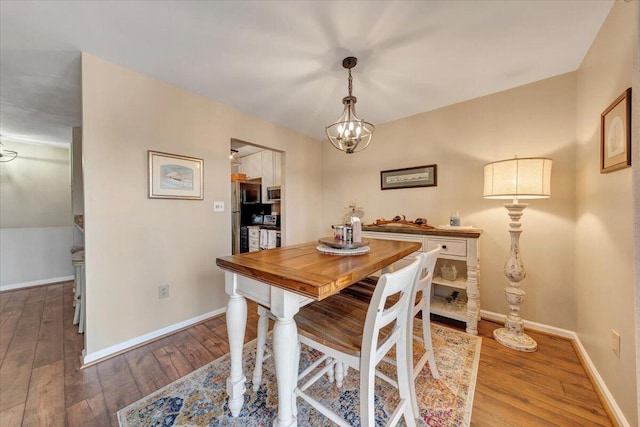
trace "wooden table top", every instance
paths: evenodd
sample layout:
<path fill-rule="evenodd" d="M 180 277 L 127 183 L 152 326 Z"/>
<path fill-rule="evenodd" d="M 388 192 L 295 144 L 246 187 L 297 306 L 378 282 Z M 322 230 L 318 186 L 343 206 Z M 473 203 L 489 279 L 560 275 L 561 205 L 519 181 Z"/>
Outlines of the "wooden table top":
<path fill-rule="evenodd" d="M 363 225 L 361 230 L 376 232 L 409 234 L 430 235 L 443 236 L 473 238 L 479 238 L 483 231 L 484 230 L 473 228 L 452 227 L 450 228 L 439 228 L 425 229 L 416 227 L 389 224 L 387 225 Z"/>
<path fill-rule="evenodd" d="M 349 256 L 325 254 L 315 250 L 319 243 L 313 242 L 216 258 L 216 265 L 225 270 L 258 280 L 317 300 L 321 300 L 336 292 L 421 249 L 420 243 L 377 239 L 370 239 L 370 250 L 367 254 Z"/>

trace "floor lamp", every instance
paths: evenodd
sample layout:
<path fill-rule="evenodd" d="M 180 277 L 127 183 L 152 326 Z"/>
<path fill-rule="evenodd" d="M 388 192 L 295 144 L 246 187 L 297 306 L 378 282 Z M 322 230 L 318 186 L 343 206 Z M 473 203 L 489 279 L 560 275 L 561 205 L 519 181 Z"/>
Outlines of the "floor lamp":
<path fill-rule="evenodd" d="M 505 207 L 511 220 L 509 232 L 511 237 L 510 255 L 504 266 L 504 272 L 509 281 L 509 285 L 505 289 L 506 297 L 510 312 L 506 318 L 504 328 L 494 330 L 493 334 L 496 341 L 508 347 L 519 351 L 530 352 L 536 351 L 537 345 L 534 339 L 524 333 L 524 324 L 519 312 L 526 293 L 520 286 L 520 281 L 525 278 L 526 274 L 520 255 L 519 238 L 522 231 L 520 222 L 524 209 L 529 205 L 525 203 L 519 203 L 519 199 L 530 199 L 549 198 L 551 194 L 550 189 L 550 183 L 552 160 L 547 158 L 520 158 L 516 158 L 489 163 L 484 166 L 484 197 L 488 199 L 512 199 L 512 203 L 505 203 Z"/>

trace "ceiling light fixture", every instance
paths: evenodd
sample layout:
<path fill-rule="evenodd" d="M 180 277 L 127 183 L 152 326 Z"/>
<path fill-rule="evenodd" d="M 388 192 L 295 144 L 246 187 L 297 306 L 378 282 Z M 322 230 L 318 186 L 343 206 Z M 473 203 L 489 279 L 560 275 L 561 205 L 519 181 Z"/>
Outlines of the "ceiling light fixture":
<path fill-rule="evenodd" d="M 343 60 L 342 66 L 348 70 L 348 96 L 344 97 L 342 101 L 345 107 L 343 112 L 339 119 L 334 123 L 326 127 L 326 135 L 334 147 L 349 154 L 364 150 L 369 144 L 373 133 L 375 129 L 374 125 L 361 119 L 356 115 L 355 106 L 357 99 L 352 93 L 352 80 L 351 69 L 355 67 L 357 63 L 357 58 L 353 57 L 348 57 Z"/>
<path fill-rule="evenodd" d="M 231 161 L 231 165 L 238 165 L 242 164 L 242 162 L 238 155 L 238 150 L 232 149 L 231 148 L 229 158 Z"/>
<path fill-rule="evenodd" d="M 13 160 L 17 157 L 18 153 L 15 151 L 6 149 L 0 140 L 0 162 L 8 162 Z"/>

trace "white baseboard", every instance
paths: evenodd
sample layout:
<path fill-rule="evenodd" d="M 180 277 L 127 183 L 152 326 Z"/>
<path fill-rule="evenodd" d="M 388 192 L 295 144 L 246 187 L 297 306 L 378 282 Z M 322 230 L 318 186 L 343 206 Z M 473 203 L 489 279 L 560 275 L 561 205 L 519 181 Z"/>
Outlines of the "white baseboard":
<path fill-rule="evenodd" d="M 88 353 L 83 349 L 83 365 L 86 366 L 97 362 L 122 352 L 144 344 L 148 342 L 203 321 L 223 313 L 226 311 L 226 307 L 189 319 L 143 335 L 96 352 Z"/>
<path fill-rule="evenodd" d="M 590 358 L 586 350 L 582 344 L 577 334 L 573 331 L 568 330 L 525 320 L 524 321 L 525 327 L 535 331 L 554 335 L 573 340 L 581 356 L 585 362 L 586 368 L 594 379 L 601 394 L 605 399 L 618 424 L 622 427 L 630 427 L 629 423 L 622 412 Z M 484 310 L 480 311 L 481 318 L 501 323 L 505 321 L 506 315 Z"/>
<path fill-rule="evenodd" d="M 564 338 L 573 339 L 577 338 L 575 332 L 568 330 L 547 325 L 529 321 L 524 320 L 525 327 L 539 332 L 543 332 L 549 334 L 563 337 Z M 505 323 L 506 315 L 488 311 L 484 310 L 480 311 L 481 318 L 489 320 L 500 323 Z"/>
<path fill-rule="evenodd" d="M 10 284 L 4 285 L 0 285 L 0 292 L 2 291 L 13 290 L 23 288 L 36 286 L 47 285 L 59 282 L 63 282 L 67 281 L 74 280 L 74 276 L 72 274 L 71 276 L 67 276 L 52 278 L 38 280 L 20 283 Z"/>

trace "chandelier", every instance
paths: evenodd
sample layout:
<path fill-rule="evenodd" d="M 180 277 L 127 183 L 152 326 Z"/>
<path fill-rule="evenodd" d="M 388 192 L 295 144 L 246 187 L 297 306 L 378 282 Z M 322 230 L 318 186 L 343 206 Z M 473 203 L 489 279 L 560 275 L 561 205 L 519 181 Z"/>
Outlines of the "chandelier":
<path fill-rule="evenodd" d="M 352 93 L 352 80 L 351 69 L 355 67 L 357 63 L 357 58 L 353 57 L 348 57 L 343 60 L 342 66 L 348 70 L 348 96 L 343 98 L 344 110 L 341 116 L 335 123 L 331 124 L 326 127 L 326 135 L 334 147 L 349 154 L 364 150 L 369 144 L 373 133 L 375 129 L 374 125 L 361 119 L 356 115 L 355 106 L 357 99 Z"/>

